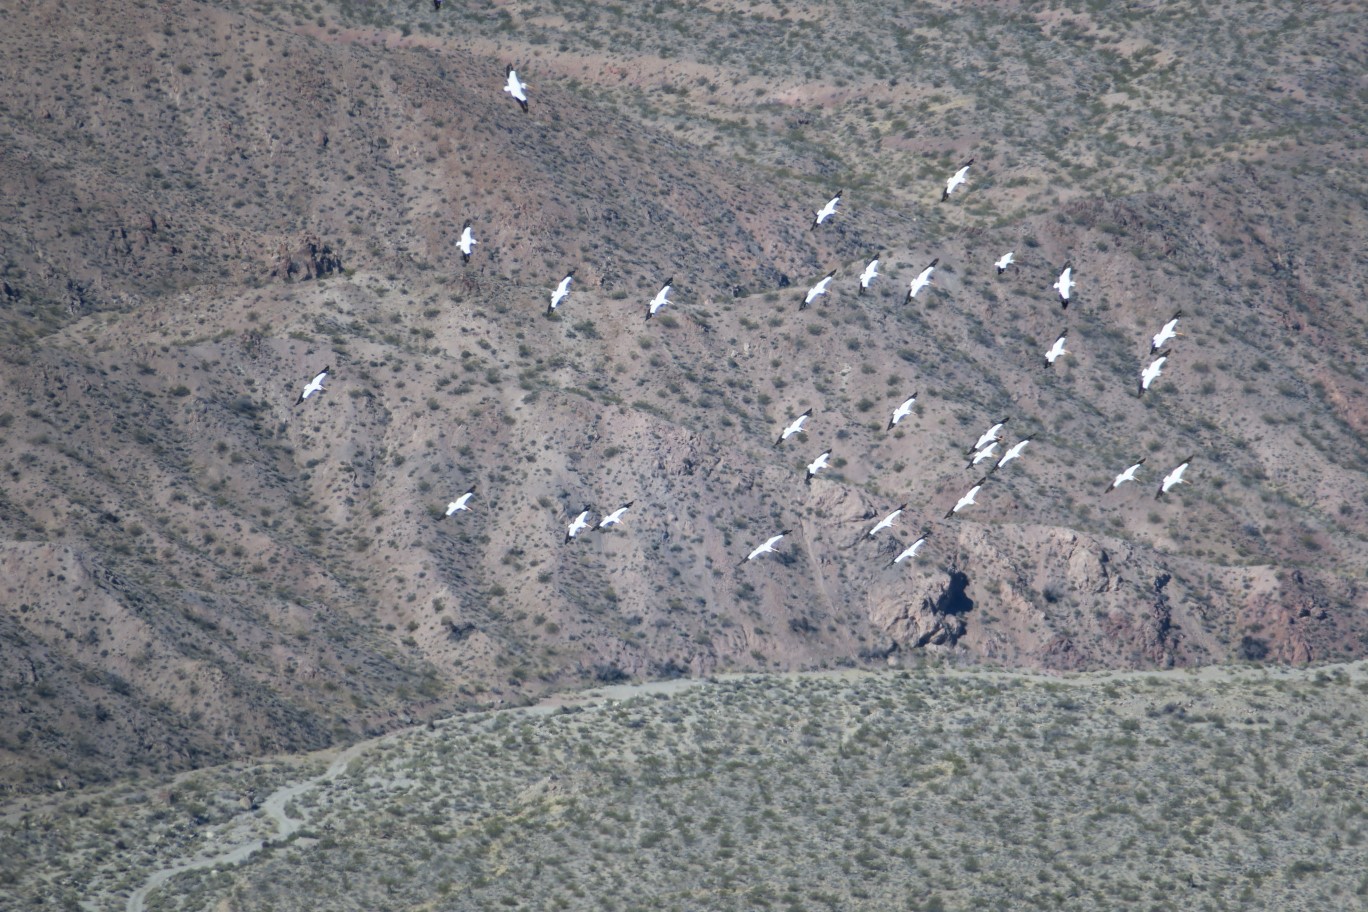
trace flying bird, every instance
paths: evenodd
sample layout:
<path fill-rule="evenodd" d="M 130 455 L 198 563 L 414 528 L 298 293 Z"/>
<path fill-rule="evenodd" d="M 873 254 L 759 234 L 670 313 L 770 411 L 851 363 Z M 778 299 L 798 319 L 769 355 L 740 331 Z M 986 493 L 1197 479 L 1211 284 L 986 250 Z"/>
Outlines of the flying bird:
<path fill-rule="evenodd" d="M 829 218 L 835 214 L 837 207 L 841 200 L 843 191 L 839 190 L 835 196 L 831 199 L 820 209 L 815 212 L 814 218 L 810 230 L 815 230 L 817 226 L 823 223 Z"/>
<path fill-rule="evenodd" d="M 960 167 L 947 181 L 941 200 L 942 202 L 946 201 L 953 192 L 962 184 L 966 182 L 970 166 L 973 164 L 974 160 L 972 157 Z"/>
<path fill-rule="evenodd" d="M 584 509 L 568 526 L 566 536 L 564 541 L 568 543 L 582 531 L 590 527 L 588 519 L 592 511 L 587 505 Z"/>
<path fill-rule="evenodd" d="M 887 528 L 891 528 L 897 519 L 906 508 L 908 504 L 904 503 L 897 508 L 878 522 L 867 534 L 871 537 L 875 536 L 879 531 Z"/>
<path fill-rule="evenodd" d="M 827 293 L 828 288 L 838 270 L 834 269 L 826 275 L 808 290 L 803 301 L 799 309 L 801 310 L 807 307 L 817 298 Z"/>
<path fill-rule="evenodd" d="M 743 564 L 756 558 L 766 553 L 777 553 L 777 544 L 787 535 L 793 530 L 787 529 L 773 536 L 752 551 L 741 563 Z"/>
<path fill-rule="evenodd" d="M 930 284 L 932 274 L 938 263 L 938 258 L 934 258 L 930 264 L 911 281 L 908 294 L 904 304 L 911 303 L 921 289 Z"/>
<path fill-rule="evenodd" d="M 1072 278 L 1072 263 L 1066 263 L 1061 272 L 1058 278 L 1052 287 L 1058 292 L 1061 303 L 1063 309 L 1067 309 L 1070 299 L 1071 291 L 1075 284 Z"/>
<path fill-rule="evenodd" d="M 1006 451 L 1006 452 L 994 467 L 994 471 L 1003 467 L 1006 463 L 1019 458 L 1026 445 L 1030 443 L 1032 439 L 1028 437 L 1018 442 Z"/>
<path fill-rule="evenodd" d="M 664 284 L 649 304 L 646 319 L 647 321 L 662 308 L 669 303 L 668 296 L 672 289 L 672 276 Z"/>
<path fill-rule="evenodd" d="M 301 392 L 296 402 L 296 406 L 300 404 L 315 393 L 324 391 L 324 386 L 331 368 L 326 367 L 314 376 L 305 386 Z"/>
<path fill-rule="evenodd" d="M 966 450 L 966 455 L 971 454 L 982 449 L 991 441 L 1001 439 L 1004 426 L 1011 419 L 1005 416 L 1003 419 L 991 427 L 980 436 L 975 444 Z"/>
<path fill-rule="evenodd" d="M 797 433 L 805 433 L 803 426 L 804 422 L 811 416 L 813 410 L 810 408 L 790 423 L 782 432 L 775 444 L 776 447 L 790 436 Z"/>
<path fill-rule="evenodd" d="M 998 438 L 993 440 L 986 446 L 972 455 L 966 467 L 967 471 L 983 461 L 992 458 L 999 443 L 1002 438 Z"/>
<path fill-rule="evenodd" d="M 926 542 L 930 533 L 928 529 L 915 541 L 894 558 L 893 565 L 914 557 Z"/>
<path fill-rule="evenodd" d="M 819 455 L 814 461 L 807 466 L 807 473 L 805 479 L 805 483 L 810 485 L 813 478 L 817 473 L 829 467 L 829 461 L 832 451 L 828 450 Z"/>
<path fill-rule="evenodd" d="M 575 272 L 572 268 L 560 282 L 551 295 L 550 302 L 547 313 L 551 314 L 568 295 Z"/>
<path fill-rule="evenodd" d="M 1156 499 L 1160 498 L 1174 487 L 1183 482 L 1183 476 L 1192 461 L 1193 457 L 1189 456 L 1182 463 L 1172 470 L 1164 477 L 1156 494 Z"/>
<path fill-rule="evenodd" d="M 886 430 L 890 430 L 894 427 L 904 418 L 910 414 L 915 403 L 918 394 L 914 392 L 911 396 L 902 402 L 894 411 Z"/>
<path fill-rule="evenodd" d="M 860 286 L 859 294 L 863 295 L 866 290 L 878 275 L 879 256 L 876 254 L 867 264 L 864 269 L 859 278 Z"/>
<path fill-rule="evenodd" d="M 1064 355 L 1069 353 L 1065 346 L 1068 329 L 1066 328 L 1055 341 L 1052 346 L 1045 354 L 1045 368 L 1052 367 L 1057 359 Z"/>
<path fill-rule="evenodd" d="M 453 501 L 448 503 L 444 516 L 449 517 L 457 512 L 469 510 L 468 503 L 476 490 L 476 486 L 472 485 L 466 492 Z"/>
<path fill-rule="evenodd" d="M 524 113 L 528 112 L 528 102 L 526 94 L 527 85 L 520 80 L 512 64 L 509 64 L 506 69 L 507 82 L 503 90 L 510 94 L 520 105 Z"/>
<path fill-rule="evenodd" d="M 466 220 L 464 224 L 458 245 L 463 257 L 463 263 L 468 263 L 473 251 L 473 247 L 479 243 L 473 237 L 470 220 Z"/>
<path fill-rule="evenodd" d="M 1014 258 L 1014 253 L 1009 251 L 996 261 L 995 265 L 998 275 L 1002 275 L 1013 262 Z"/>
<path fill-rule="evenodd" d="M 1180 309 L 1173 316 L 1162 328 L 1161 330 L 1152 337 L 1151 354 L 1156 353 L 1167 341 L 1183 334 L 1176 331 L 1177 324 L 1182 314 Z"/>
<path fill-rule="evenodd" d="M 1115 477 L 1104 493 L 1109 493 L 1127 482 L 1135 481 L 1135 476 L 1137 471 L 1145 462 L 1147 457 L 1141 459 L 1136 463 L 1131 465 Z"/>
<path fill-rule="evenodd" d="M 600 531 L 622 522 L 623 517 L 629 508 L 633 506 L 634 501 L 628 501 L 617 509 L 606 515 L 600 520 L 596 527 Z"/>
<path fill-rule="evenodd" d="M 948 519 L 955 514 L 967 506 L 976 504 L 975 497 L 987 479 L 985 475 L 964 495 L 960 499 L 947 513 L 944 518 Z"/>
<path fill-rule="evenodd" d="M 1169 354 L 1168 350 L 1159 353 L 1158 357 L 1147 366 L 1141 373 L 1139 381 L 1138 396 L 1142 397 L 1160 375 Z"/>

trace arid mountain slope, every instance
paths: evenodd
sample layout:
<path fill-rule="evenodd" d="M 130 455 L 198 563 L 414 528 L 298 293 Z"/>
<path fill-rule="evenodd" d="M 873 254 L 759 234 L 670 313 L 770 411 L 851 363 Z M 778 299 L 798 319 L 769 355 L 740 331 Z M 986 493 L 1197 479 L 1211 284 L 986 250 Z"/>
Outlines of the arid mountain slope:
<path fill-rule="evenodd" d="M 929 646 L 961 659 L 1037 668 L 1138 667 L 1248 659 L 1287 662 L 1357 657 L 1367 648 L 1363 375 L 1366 181 L 1362 148 L 1327 118 L 1319 146 L 1285 144 L 1151 173 L 1143 191 L 1114 196 L 1106 168 L 1058 194 L 1009 195 L 993 155 L 1036 154 L 1009 135 L 971 142 L 980 169 L 952 203 L 936 204 L 943 175 L 876 179 L 813 136 L 804 154 L 832 165 L 822 179 L 773 163 L 787 140 L 755 119 L 743 161 L 687 106 L 675 126 L 633 109 L 628 89 L 646 68 L 571 76 L 568 55 L 435 28 L 408 35 L 343 8 L 297 18 L 286 9 L 113 4 L 95 29 L 89 4 L 20 13 L 5 65 L 34 75 L 5 97 L 0 228 L 7 265 L 0 417 L 1 666 L 14 700 L 1 703 L 5 780 L 24 790 L 327 742 L 407 717 L 514 700 L 588 680 L 884 661 Z M 974 507 L 941 519 L 982 472 L 966 470 L 965 447 L 1004 415 L 1009 444 L 1031 436 L 1022 458 L 988 479 Z M 1135 393 L 1152 334 L 1180 307 L 1184 315 L 1163 376 L 1143 399 Z M 599 514 L 633 501 L 622 528 L 564 543 L 565 523 L 588 504 Z M 533 57 L 531 114 L 498 91 L 504 62 Z M 848 195 L 834 222 L 811 232 L 811 212 L 841 186 Z M 1066 311 L 1049 286 L 1066 260 L 1080 283 Z M 551 287 L 571 267 L 577 283 L 555 317 L 544 315 Z M 1158 478 L 1190 455 L 1189 482 L 1160 501 Z M 669 275 L 676 301 L 647 323 L 644 304 Z M 738 565 L 753 546 L 787 528 L 781 554 Z M 803 290 L 834 267 L 832 293 L 800 312 Z M 876 250 L 885 274 L 861 297 L 854 278 Z M 469 217 L 481 244 L 464 267 L 454 241 Z M 925 527 L 933 537 L 912 566 L 891 559 Z M 1144 456 L 1140 482 L 1103 495 L 1114 474 Z M 774 446 L 780 427 L 811 406 L 807 434 Z M 905 304 L 907 282 L 936 257 L 934 284 Z M 304 381 L 329 365 L 329 390 L 296 406 Z M 1042 353 L 1066 326 L 1071 354 L 1045 370 Z M 830 447 L 834 467 L 805 486 L 803 466 Z M 446 502 L 476 484 L 471 512 L 441 519 Z M 891 409 L 916 390 L 916 413 L 889 432 Z M 904 502 L 901 524 L 871 541 L 869 527 Z M 848 117 L 839 91 L 803 104 Z M 749 119 L 752 101 L 721 97 L 716 107 Z M 991 263 L 1011 248 L 1019 265 L 998 277 Z"/>

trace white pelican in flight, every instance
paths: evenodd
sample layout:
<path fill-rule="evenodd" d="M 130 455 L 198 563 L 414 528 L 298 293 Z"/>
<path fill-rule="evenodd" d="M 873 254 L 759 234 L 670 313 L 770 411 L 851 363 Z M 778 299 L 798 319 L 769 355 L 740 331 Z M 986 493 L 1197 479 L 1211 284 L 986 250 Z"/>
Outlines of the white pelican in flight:
<path fill-rule="evenodd" d="M 771 537 L 752 551 L 741 563 L 751 561 L 766 553 L 777 553 L 776 547 L 781 540 L 793 530 L 787 529 Z"/>
<path fill-rule="evenodd" d="M 960 167 L 947 181 L 941 200 L 942 202 L 946 201 L 953 192 L 962 184 L 966 182 L 970 166 L 973 164 L 974 160 L 972 157 Z"/>
<path fill-rule="evenodd" d="M 324 391 L 324 386 L 331 368 L 326 367 L 314 376 L 305 386 L 301 392 L 295 404 L 298 405 L 311 396 L 316 393 Z"/>
<path fill-rule="evenodd" d="M 668 296 L 672 289 L 672 276 L 664 284 L 649 304 L 646 319 L 647 321 L 662 308 L 669 303 Z"/>
<path fill-rule="evenodd" d="M 811 415 L 813 410 L 810 408 L 790 423 L 782 432 L 774 445 L 777 446 L 789 437 L 797 433 L 806 433 L 803 424 Z"/>
<path fill-rule="evenodd" d="M 946 520 L 950 518 L 964 508 L 968 506 L 976 504 L 975 497 L 986 481 L 986 476 L 978 481 L 966 494 L 961 497 L 958 501 L 945 515 Z"/>
<path fill-rule="evenodd" d="M 873 537 L 880 531 L 887 528 L 891 528 L 900 515 L 906 508 L 908 504 L 904 503 L 882 519 L 869 531 L 868 536 Z"/>
<path fill-rule="evenodd" d="M 1066 328 L 1055 341 L 1052 346 L 1045 354 L 1045 368 L 1052 367 L 1057 359 L 1064 355 L 1069 353 L 1065 346 L 1068 329 Z"/>
<path fill-rule="evenodd" d="M 1182 334 L 1176 331 L 1176 326 L 1182 314 L 1180 309 L 1173 316 L 1152 338 L 1152 343 L 1150 353 L 1152 354 L 1160 350 L 1166 342 Z"/>
<path fill-rule="evenodd" d="M 859 277 L 860 287 L 859 294 L 863 295 L 867 289 L 878 275 L 879 255 L 876 254 L 867 264 Z"/>
<path fill-rule="evenodd" d="M 572 268 L 560 282 L 551 295 L 550 302 L 547 313 L 552 313 L 568 295 L 575 272 Z"/>
<path fill-rule="evenodd" d="M 606 515 L 600 520 L 596 527 L 599 530 L 605 530 L 614 525 L 620 524 L 627 510 L 633 506 L 634 501 L 628 501 L 617 509 Z"/>
<path fill-rule="evenodd" d="M 995 265 L 998 275 L 1002 275 L 1013 262 L 1014 258 L 1014 252 L 1009 251 L 996 261 Z"/>
<path fill-rule="evenodd" d="M 1156 494 L 1156 499 L 1160 498 L 1178 484 L 1183 483 L 1183 477 L 1191 462 L 1194 457 L 1189 456 L 1182 463 L 1172 470 L 1164 477 Z"/>
<path fill-rule="evenodd" d="M 911 281 L 908 294 L 904 304 L 910 303 L 923 288 L 930 284 L 932 274 L 938 263 L 938 258 L 934 258 L 930 264 Z"/>
<path fill-rule="evenodd" d="M 1002 438 L 1000 437 L 989 442 L 989 444 L 972 455 L 966 467 L 967 471 L 983 461 L 994 457 L 996 449 Z"/>
<path fill-rule="evenodd" d="M 814 218 L 810 230 L 815 230 L 817 226 L 823 223 L 829 218 L 835 214 L 837 207 L 841 200 L 843 191 L 839 190 L 835 196 L 828 201 L 823 207 L 815 212 Z"/>
<path fill-rule="evenodd" d="M 894 558 L 893 564 L 897 564 L 907 559 L 914 558 L 925 543 L 930 534 L 929 530 L 924 532 L 921 536 Z"/>
<path fill-rule="evenodd" d="M 1063 308 L 1067 309 L 1070 299 L 1071 291 L 1075 284 L 1072 278 L 1072 263 L 1066 263 L 1061 272 L 1058 278 L 1052 287 L 1057 291 Z"/>
<path fill-rule="evenodd" d="M 1147 457 L 1141 459 L 1136 463 L 1131 465 L 1115 477 L 1104 493 L 1109 493 L 1127 482 L 1133 482 L 1137 471 L 1145 462 Z"/>
<path fill-rule="evenodd" d="M 808 290 L 803 301 L 799 309 L 801 310 L 807 307 L 817 298 L 827 293 L 829 286 L 833 279 L 837 270 L 833 269 Z"/>
<path fill-rule="evenodd" d="M 989 443 L 994 440 L 1000 440 L 1002 437 L 1002 431 L 1005 425 L 1011 418 L 1005 417 L 995 424 L 983 433 L 974 445 L 966 450 L 966 455 L 979 451 Z"/>
<path fill-rule="evenodd" d="M 886 430 L 892 430 L 900 421 L 911 413 L 918 394 L 915 392 L 900 404 L 893 413 Z"/>
<path fill-rule="evenodd" d="M 518 102 L 525 114 L 528 110 L 528 102 L 526 94 L 527 85 L 520 80 L 512 64 L 509 64 L 506 69 L 507 82 L 503 90 L 508 93 Z"/>
<path fill-rule="evenodd" d="M 1003 467 L 1006 463 L 1019 458 L 1026 445 L 1030 443 L 1032 439 L 1028 437 L 1018 442 L 1006 451 L 1006 452 L 994 467 L 994 471 Z"/>
<path fill-rule="evenodd" d="M 1169 354 L 1168 350 L 1164 351 L 1142 371 L 1139 379 L 1138 396 L 1142 397 L 1160 375 Z"/>
<path fill-rule="evenodd" d="M 810 485 L 813 478 L 817 473 L 829 467 L 829 461 L 832 451 L 828 450 L 816 457 L 814 461 L 807 466 L 807 473 L 805 479 L 805 483 Z"/>
<path fill-rule="evenodd" d="M 568 526 L 566 536 L 564 541 L 568 543 L 582 531 L 590 527 L 589 518 L 592 511 L 587 505 L 584 509 Z"/>
<path fill-rule="evenodd" d="M 468 503 L 476 490 L 476 486 L 472 485 L 466 492 L 453 501 L 448 503 L 444 516 L 449 517 L 460 511 L 469 511 Z"/>
<path fill-rule="evenodd" d="M 473 237 L 471 229 L 471 220 L 467 219 L 464 224 L 458 245 L 463 257 L 463 263 L 468 263 L 473 251 L 473 247 L 479 243 Z"/>

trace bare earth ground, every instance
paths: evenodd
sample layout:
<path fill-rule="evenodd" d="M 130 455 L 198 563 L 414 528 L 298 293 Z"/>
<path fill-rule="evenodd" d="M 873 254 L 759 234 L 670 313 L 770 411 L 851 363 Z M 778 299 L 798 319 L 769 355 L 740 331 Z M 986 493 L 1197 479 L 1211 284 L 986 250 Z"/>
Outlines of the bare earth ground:
<path fill-rule="evenodd" d="M 412 723 L 621 680 L 876 666 L 933 652 L 955 664 L 1053 670 L 1354 661 L 1368 650 L 1365 335 L 1365 57 L 1358 5 L 1326 3 L 1292 14 L 1277 4 L 636 4 L 471 2 L 436 16 L 423 4 L 80 2 L 8 10 L 0 50 L 0 701 L 0 786 L 14 798 L 342 744 Z M 989 478 L 975 508 L 941 519 L 970 483 L 964 447 L 1005 415 L 1009 442 L 1033 438 L 1022 459 Z M 1181 307 L 1183 332 L 1154 391 L 1135 397 L 1151 334 Z M 563 544 L 565 523 L 586 504 L 603 510 L 635 501 L 622 529 Z M 528 115 L 498 89 L 511 61 L 533 87 Z M 573 267 L 577 285 L 557 317 L 544 317 L 550 287 Z M 1066 259 L 1080 282 L 1067 312 L 1049 288 Z M 938 202 L 945 177 L 972 155 L 972 179 L 949 203 Z M 1156 500 L 1158 478 L 1191 454 L 1188 484 Z M 836 219 L 810 232 L 811 212 L 838 188 L 847 191 Z M 676 301 L 647 324 L 644 303 L 672 275 Z M 835 267 L 832 294 L 799 313 L 803 289 Z M 740 567 L 751 547 L 788 527 L 781 553 Z M 779 427 L 812 406 L 807 435 L 774 448 Z M 878 251 L 885 275 L 862 297 L 853 276 Z M 482 244 L 464 267 L 453 244 L 468 217 Z M 1045 371 L 1041 353 L 1067 325 L 1072 354 Z M 296 407 L 303 381 L 331 365 L 329 391 Z M 925 528 L 932 537 L 916 563 L 892 566 L 891 558 Z M 1102 495 L 1115 472 L 1144 456 L 1140 483 Z M 906 305 L 907 281 L 937 257 L 934 285 Z M 440 520 L 445 503 L 476 483 L 472 512 Z M 830 447 L 834 469 L 803 486 L 803 465 Z M 915 390 L 916 413 L 890 433 L 887 415 Z M 903 502 L 902 523 L 873 541 L 866 530 Z M 990 264 L 1010 248 L 1020 266 L 999 278 Z"/>

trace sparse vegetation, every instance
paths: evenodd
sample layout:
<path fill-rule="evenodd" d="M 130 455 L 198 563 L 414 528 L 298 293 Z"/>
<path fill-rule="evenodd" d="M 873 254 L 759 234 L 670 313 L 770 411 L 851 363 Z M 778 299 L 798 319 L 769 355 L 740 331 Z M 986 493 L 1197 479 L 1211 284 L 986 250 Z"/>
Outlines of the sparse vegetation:
<path fill-rule="evenodd" d="M 83 813 L 62 813 L 54 826 L 5 825 L 0 876 L 18 900 L 55 898 L 45 874 L 61 880 L 56 897 L 87 899 L 98 908 L 115 908 L 158 867 L 265 836 L 271 845 L 239 866 L 184 872 L 149 897 L 149 910 L 354 908 L 437 903 L 457 909 L 498 909 L 508 899 L 536 908 L 753 909 L 766 903 L 821 909 L 855 896 L 869 909 L 907 909 L 906 897 L 954 897 L 955 906 L 1086 910 L 1123 903 L 1163 908 L 1179 890 L 1188 908 L 1246 905 L 1290 911 L 1328 909 L 1364 891 L 1368 827 L 1353 796 L 1364 775 L 1357 748 L 1368 734 L 1365 668 L 1360 664 L 1293 673 L 1258 670 L 1058 679 L 930 671 L 729 680 L 537 712 L 474 713 L 373 743 L 333 764 L 337 777 L 290 790 L 291 836 L 274 839 L 272 818 L 236 802 L 320 774 L 316 762 L 206 771 L 168 790 L 117 790 L 80 799 Z"/>

